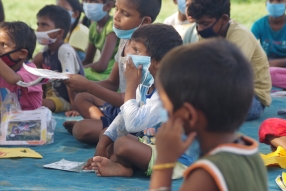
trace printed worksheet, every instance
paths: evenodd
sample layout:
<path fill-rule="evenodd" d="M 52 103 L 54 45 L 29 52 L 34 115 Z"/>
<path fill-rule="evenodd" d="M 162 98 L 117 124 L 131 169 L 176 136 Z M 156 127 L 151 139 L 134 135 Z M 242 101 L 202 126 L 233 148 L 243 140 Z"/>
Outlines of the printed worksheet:
<path fill-rule="evenodd" d="M 30 67 L 25 64 L 23 64 L 23 67 L 30 73 L 38 77 L 39 78 L 31 82 L 25 82 L 21 81 L 17 82 L 17 85 L 24 87 L 35 86 L 33 85 L 41 84 L 52 83 L 50 82 L 56 81 L 65 80 L 69 78 L 67 74 L 69 73 L 62 73 L 56 72 L 51 70 L 34 68 Z"/>
<path fill-rule="evenodd" d="M 76 162 L 70 161 L 63 159 L 61 160 L 60 161 L 45 165 L 43 165 L 43 167 L 48 168 L 56 169 L 61 170 L 75 172 L 94 172 L 94 170 L 84 170 L 82 169 L 85 164 L 85 162 Z"/>

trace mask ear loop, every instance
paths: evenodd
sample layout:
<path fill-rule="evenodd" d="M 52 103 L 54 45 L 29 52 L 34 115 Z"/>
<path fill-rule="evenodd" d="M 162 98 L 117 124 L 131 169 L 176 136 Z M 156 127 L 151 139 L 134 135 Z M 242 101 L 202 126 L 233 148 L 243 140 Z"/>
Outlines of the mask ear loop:
<path fill-rule="evenodd" d="M 144 16 L 139 26 L 138 27 L 138 28 L 142 26 L 140 25 L 142 25 L 145 18 Z"/>

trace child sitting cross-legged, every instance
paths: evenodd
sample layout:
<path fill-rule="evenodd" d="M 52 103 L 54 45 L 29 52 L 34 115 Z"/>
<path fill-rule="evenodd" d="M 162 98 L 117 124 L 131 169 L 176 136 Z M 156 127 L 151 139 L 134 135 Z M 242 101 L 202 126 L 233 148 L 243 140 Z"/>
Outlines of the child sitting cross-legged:
<path fill-rule="evenodd" d="M 253 76 L 251 66 L 247 60 L 236 46 L 221 38 L 217 38 L 177 48 L 168 53 L 161 62 L 161 66 L 156 77 L 156 87 L 165 109 L 170 119 L 158 131 L 156 135 L 157 159 L 153 168 L 150 186 L 151 191 L 171 190 L 171 176 L 178 157 L 188 148 L 196 135 L 200 145 L 200 158 L 184 172 L 184 182 L 179 190 L 198 191 L 228 191 L 264 191 L 268 190 L 266 169 L 259 154 L 257 142 L 250 138 L 236 133 L 246 117 L 253 98 Z M 182 132 L 188 136 L 184 142 L 181 138 Z"/>
<path fill-rule="evenodd" d="M 97 176 L 132 176 L 134 167 L 146 172 L 149 177 L 152 172 L 151 168 L 156 158 L 155 140 L 154 135 L 164 118 L 160 115 L 161 105 L 154 79 L 156 73 L 160 66 L 160 61 L 165 54 L 172 49 L 182 44 L 182 39 L 176 30 L 171 26 L 163 24 L 153 24 L 140 27 L 134 32 L 131 38 L 131 58 L 128 59 L 125 74 L 127 85 L 125 95 L 125 103 L 120 107 L 121 111 L 112 123 L 107 129 L 101 137 L 97 146 L 94 159 L 89 159 L 88 164 L 83 168 L 88 169 L 95 169 Z M 191 158 L 183 154 L 179 159 L 177 163 L 173 178 L 181 178 L 183 172 L 192 161 Z M 129 134 L 134 133 L 142 131 L 144 136 L 137 137 Z M 134 65 L 139 66 L 137 69 Z"/>

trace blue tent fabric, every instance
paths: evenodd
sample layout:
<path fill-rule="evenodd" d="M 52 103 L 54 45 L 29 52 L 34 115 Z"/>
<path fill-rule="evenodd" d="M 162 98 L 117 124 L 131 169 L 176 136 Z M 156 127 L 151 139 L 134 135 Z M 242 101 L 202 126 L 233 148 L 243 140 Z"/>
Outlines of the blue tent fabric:
<path fill-rule="evenodd" d="M 135 190 L 139 191 L 148 189 L 149 181 L 150 179 L 142 172 L 135 172 L 133 176 L 129 178 L 121 177 L 98 177 L 93 173 L 80 173 L 63 171 L 43 168 L 43 165 L 59 161 L 64 158 L 65 160 L 84 162 L 94 154 L 94 146 L 92 146 L 78 142 L 62 127 L 62 123 L 66 120 L 75 120 L 72 118 L 66 118 L 63 113 L 58 114 L 53 114 L 57 122 L 57 126 L 55 132 L 55 143 L 48 145 L 32 147 L 31 148 L 40 153 L 43 157 L 43 159 L 20 158 L 14 159 L 0 159 L 0 167 L 1 171 L 0 176 L 0 190 L 84 190 L 114 190 L 118 191 Z M 263 120 L 272 117 L 279 117 L 277 114 L 277 109 L 286 108 L 286 99 L 275 98 L 270 108 L 266 108 L 264 114 L 260 119 L 249 122 L 245 122 L 241 127 L 240 132 L 257 140 L 258 140 L 258 129 Z M 268 170 L 268 176 L 269 190 L 273 191 L 280 190 L 275 182 L 275 178 L 284 171 L 286 171 L 277 167 L 270 167 Z M 270 146 L 261 143 L 259 147 L 261 153 L 270 153 Z M 183 180 L 175 180 L 173 183 L 173 190 L 178 190 Z M 80 120 L 81 118 L 77 117 L 75 119 Z"/>

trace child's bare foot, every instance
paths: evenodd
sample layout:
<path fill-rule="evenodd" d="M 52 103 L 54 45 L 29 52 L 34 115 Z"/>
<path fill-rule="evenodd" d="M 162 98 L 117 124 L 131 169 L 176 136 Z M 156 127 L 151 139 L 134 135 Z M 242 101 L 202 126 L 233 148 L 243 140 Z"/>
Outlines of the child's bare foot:
<path fill-rule="evenodd" d="M 67 131 L 71 134 L 72 134 L 73 126 L 74 128 L 75 123 L 77 123 L 77 121 L 65 121 L 63 124 L 63 125 Z"/>
<path fill-rule="evenodd" d="M 93 158 L 93 162 L 92 165 L 94 170 L 98 177 L 99 176 L 123 176 L 128 177 L 132 176 L 133 172 L 133 169 L 131 168 L 124 167 L 124 166 L 117 162 L 112 161 L 109 159 L 103 157 L 97 156 Z"/>

